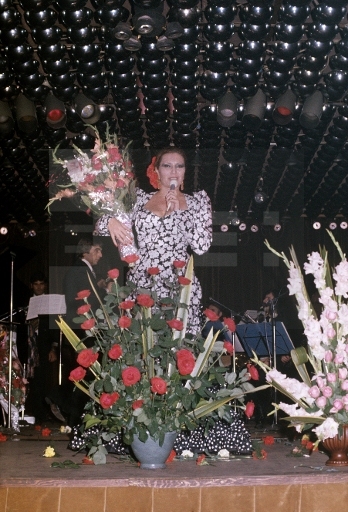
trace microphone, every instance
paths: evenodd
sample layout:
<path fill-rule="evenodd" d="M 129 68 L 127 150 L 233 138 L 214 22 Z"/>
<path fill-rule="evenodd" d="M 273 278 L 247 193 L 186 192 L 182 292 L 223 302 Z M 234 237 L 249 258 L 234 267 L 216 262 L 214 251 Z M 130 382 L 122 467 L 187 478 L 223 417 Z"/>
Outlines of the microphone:
<path fill-rule="evenodd" d="M 170 190 L 175 190 L 175 189 L 177 186 L 178 182 L 176 178 L 172 178 L 170 181 Z M 171 206 L 171 202 L 169 202 L 167 208 L 166 212 L 167 211 L 168 213 L 168 209 L 169 210 Z"/>

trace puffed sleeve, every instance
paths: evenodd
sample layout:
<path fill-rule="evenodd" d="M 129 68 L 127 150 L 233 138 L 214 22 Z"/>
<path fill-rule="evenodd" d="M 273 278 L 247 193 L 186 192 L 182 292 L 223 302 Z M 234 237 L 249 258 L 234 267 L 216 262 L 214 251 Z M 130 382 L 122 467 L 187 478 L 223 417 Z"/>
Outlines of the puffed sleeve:
<path fill-rule="evenodd" d="M 118 215 L 116 214 L 106 214 L 100 217 L 97 221 L 95 225 L 94 234 L 101 236 L 109 236 L 108 224 L 111 218 L 117 218 Z M 136 187 L 136 202 L 133 209 L 130 213 L 130 216 L 133 221 L 137 211 L 140 205 L 146 201 L 147 195 L 142 189 Z"/>
<path fill-rule="evenodd" d="M 212 242 L 212 216 L 211 203 L 209 197 L 205 191 L 200 191 L 193 194 L 193 197 L 191 198 L 192 204 L 188 211 L 190 216 L 190 227 L 187 233 L 187 241 L 194 252 L 200 255 L 207 252 Z"/>

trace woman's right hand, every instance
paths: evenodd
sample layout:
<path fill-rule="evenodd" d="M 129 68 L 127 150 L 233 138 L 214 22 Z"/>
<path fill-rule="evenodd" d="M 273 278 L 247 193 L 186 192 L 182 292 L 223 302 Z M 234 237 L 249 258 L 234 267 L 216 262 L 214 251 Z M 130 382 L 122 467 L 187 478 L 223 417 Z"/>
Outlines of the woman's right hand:
<path fill-rule="evenodd" d="M 109 221 L 108 226 L 111 238 L 116 247 L 118 241 L 125 245 L 130 244 L 133 239 L 133 235 L 131 230 L 124 224 L 115 218 L 111 218 Z"/>

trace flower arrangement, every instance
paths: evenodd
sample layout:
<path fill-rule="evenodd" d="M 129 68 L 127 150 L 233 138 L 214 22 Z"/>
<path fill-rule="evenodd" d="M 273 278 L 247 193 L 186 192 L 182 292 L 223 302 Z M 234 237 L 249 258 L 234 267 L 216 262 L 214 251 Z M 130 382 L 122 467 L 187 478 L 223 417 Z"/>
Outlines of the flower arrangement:
<path fill-rule="evenodd" d="M 7 329 L 0 327 L 0 403 L 6 410 L 8 406 L 7 405 L 9 393 L 9 383 L 8 379 L 9 375 L 9 334 Z M 11 377 L 12 381 L 11 400 L 11 404 L 15 409 L 18 414 L 18 409 L 20 409 L 24 407 L 26 396 L 26 389 L 27 381 L 23 375 L 23 368 L 18 358 L 13 353 L 12 362 L 12 373 Z"/>
<path fill-rule="evenodd" d="M 341 426 L 348 423 L 348 307 L 347 303 L 348 293 L 348 262 L 333 234 L 328 232 L 340 255 L 342 261 L 331 271 L 326 248 L 320 248 L 320 252 L 312 252 L 304 266 L 304 273 L 313 275 L 315 285 L 319 294 L 322 311 L 319 318 L 312 305 L 306 289 L 304 278 L 293 247 L 290 249 L 291 261 L 283 252 L 279 253 L 272 249 L 267 241 L 265 243 L 269 250 L 281 258 L 289 269 L 288 287 L 290 295 L 295 295 L 298 306 L 298 315 L 303 324 L 308 343 L 307 351 L 302 347 L 293 350 L 291 354 L 302 381 L 288 377 L 275 369 L 271 369 L 255 357 L 253 361 L 260 365 L 266 373 L 266 380 L 278 390 L 292 400 L 293 404 L 281 402 L 274 406 L 289 415 L 285 418 L 298 432 L 311 428 L 317 437 L 316 447 L 320 441 L 334 437 L 341 432 Z M 309 364 L 313 368 L 310 373 L 307 368 Z"/>
<path fill-rule="evenodd" d="M 134 205 L 136 198 L 134 173 L 129 155 L 129 144 L 124 150 L 120 149 L 116 134 L 110 134 L 108 125 L 107 125 L 105 142 L 102 141 L 99 132 L 94 126 L 90 126 L 96 134 L 95 145 L 91 153 L 86 153 L 73 144 L 76 155 L 72 159 L 64 160 L 57 157 L 58 145 L 53 152 L 53 162 L 62 166 L 67 172 L 71 182 L 67 185 L 57 185 L 60 189 L 50 200 L 47 206 L 48 210 L 56 200 L 78 198 L 87 207 L 87 211 L 91 211 L 99 217 L 106 214 L 116 215 L 119 220 L 131 227 L 129 215 Z M 119 244 L 119 250 L 122 259 L 129 263 L 134 263 L 138 258 L 134 241 L 123 247 Z"/>
<path fill-rule="evenodd" d="M 218 364 L 221 356 L 231 350 L 231 346 L 216 343 L 217 333 L 213 336 L 213 329 L 205 340 L 200 334 L 194 336 L 187 332 L 187 315 L 193 272 L 193 261 L 191 257 L 184 277 L 181 262 L 174 262 L 177 279 L 176 283 L 168 282 L 168 297 L 157 298 L 154 288 L 145 290 L 136 288 L 129 280 L 124 287 L 118 284 L 119 270 L 115 269 L 108 271 L 113 286 L 94 315 L 87 300 L 92 290 L 84 290 L 79 293 L 77 299 L 84 302 L 78 307 L 76 321 L 93 339 L 93 347 L 87 348 L 61 318 L 58 325 L 77 352 L 77 366 L 71 373 L 69 377 L 90 399 L 85 408 L 81 432 L 86 432 L 92 427 L 98 426 L 98 433 L 90 436 L 88 440 L 89 453 L 95 464 L 105 463 L 107 450 L 104 445 L 122 432 L 125 444 L 131 444 L 136 434 L 142 442 L 150 436 L 161 444 L 166 432 L 195 428 L 203 417 L 218 417 L 228 419 L 231 400 L 239 400 L 239 407 L 244 408 L 244 395 L 255 390 L 249 381 L 250 375 L 245 367 L 238 376 Z M 154 284 L 159 272 L 158 268 L 149 268 L 148 271 Z M 213 313 L 206 309 L 207 314 Z"/>

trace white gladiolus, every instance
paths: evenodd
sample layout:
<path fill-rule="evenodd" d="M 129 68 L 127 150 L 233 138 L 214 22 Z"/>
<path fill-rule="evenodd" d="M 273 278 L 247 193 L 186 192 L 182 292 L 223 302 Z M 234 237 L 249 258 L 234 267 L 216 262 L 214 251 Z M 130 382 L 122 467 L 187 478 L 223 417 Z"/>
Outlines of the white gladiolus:
<path fill-rule="evenodd" d="M 328 438 L 332 438 L 336 436 L 338 432 L 339 425 L 333 418 L 329 417 L 320 425 L 314 429 L 313 430 L 316 434 L 317 435 L 319 440 L 323 440 Z"/>

